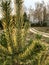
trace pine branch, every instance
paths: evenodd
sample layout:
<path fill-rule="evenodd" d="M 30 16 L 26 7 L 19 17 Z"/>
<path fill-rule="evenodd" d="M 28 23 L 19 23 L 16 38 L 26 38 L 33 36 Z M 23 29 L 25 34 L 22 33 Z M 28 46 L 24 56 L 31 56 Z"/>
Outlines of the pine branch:
<path fill-rule="evenodd" d="M 46 64 L 45 61 L 46 63 L 48 56 L 49 58 L 49 50 L 46 49 L 41 55 L 40 62 L 40 64 L 45 65 Z"/>
<path fill-rule="evenodd" d="M 10 54 L 8 50 L 3 46 L 0 44 L 0 52 L 1 56 L 3 52 L 3 54 L 8 54 L 6 55 Z"/>
<path fill-rule="evenodd" d="M 26 51 L 20 56 L 25 57 L 29 55 L 30 55 L 31 52 L 34 47 L 33 42 L 26 50 Z"/>

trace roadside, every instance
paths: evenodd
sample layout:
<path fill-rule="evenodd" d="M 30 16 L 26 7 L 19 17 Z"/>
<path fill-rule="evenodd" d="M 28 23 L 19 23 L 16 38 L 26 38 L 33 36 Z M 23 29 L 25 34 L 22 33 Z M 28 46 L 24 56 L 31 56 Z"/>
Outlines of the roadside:
<path fill-rule="evenodd" d="M 49 27 L 32 27 L 35 29 L 42 32 L 49 33 Z"/>
<path fill-rule="evenodd" d="M 33 28 L 30 28 L 30 32 L 34 33 L 35 34 L 39 34 L 45 37 L 49 38 L 49 33 L 42 32 L 37 30 Z"/>

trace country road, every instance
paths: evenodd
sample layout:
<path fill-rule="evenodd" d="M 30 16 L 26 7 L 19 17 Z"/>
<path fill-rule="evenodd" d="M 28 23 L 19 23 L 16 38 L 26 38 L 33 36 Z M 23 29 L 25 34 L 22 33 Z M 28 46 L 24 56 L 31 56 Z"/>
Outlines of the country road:
<path fill-rule="evenodd" d="M 49 33 L 42 32 L 37 30 L 33 28 L 30 28 L 30 32 L 34 33 L 35 34 L 39 34 L 43 36 L 44 37 L 45 37 L 49 38 Z"/>

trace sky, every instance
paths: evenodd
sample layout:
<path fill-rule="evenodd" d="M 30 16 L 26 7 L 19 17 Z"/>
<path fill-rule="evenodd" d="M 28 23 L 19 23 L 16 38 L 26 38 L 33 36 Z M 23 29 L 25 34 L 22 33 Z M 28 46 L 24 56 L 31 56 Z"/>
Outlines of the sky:
<path fill-rule="evenodd" d="M 44 1 L 46 4 L 49 0 L 24 0 L 24 3 L 25 7 L 29 8 L 30 7 L 35 8 L 35 3 L 38 2 Z"/>
<path fill-rule="evenodd" d="M 31 8 L 35 8 L 35 3 L 38 2 L 44 1 L 46 4 L 49 0 L 24 0 L 24 4 L 23 2 L 24 5 L 27 9 L 31 7 Z M 14 8 L 13 5 L 14 7 L 14 2 L 12 5 L 12 8 Z M 2 15 L 0 12 L 0 18 L 2 18 L 1 14 Z M 13 2 L 14 0 L 11 1 Z"/>

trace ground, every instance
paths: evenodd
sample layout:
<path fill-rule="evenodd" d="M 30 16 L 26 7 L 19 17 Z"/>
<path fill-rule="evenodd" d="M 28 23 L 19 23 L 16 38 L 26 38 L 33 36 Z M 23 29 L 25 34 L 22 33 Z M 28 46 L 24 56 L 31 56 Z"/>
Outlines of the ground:
<path fill-rule="evenodd" d="M 33 27 L 34 29 L 44 32 L 49 33 L 49 27 Z"/>

